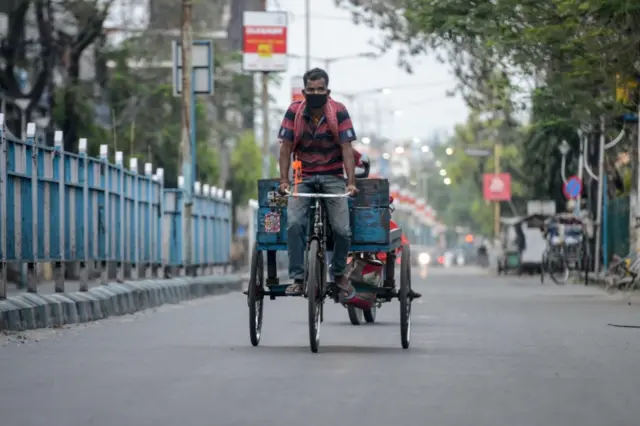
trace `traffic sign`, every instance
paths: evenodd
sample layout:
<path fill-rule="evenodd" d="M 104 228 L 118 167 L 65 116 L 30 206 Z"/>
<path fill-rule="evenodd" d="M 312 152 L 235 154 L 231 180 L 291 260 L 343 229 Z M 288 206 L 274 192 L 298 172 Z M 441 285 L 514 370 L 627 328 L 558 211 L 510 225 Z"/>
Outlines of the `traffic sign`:
<path fill-rule="evenodd" d="M 483 193 L 485 201 L 507 201 L 511 200 L 511 177 L 509 173 L 500 173 L 496 174 L 492 173 L 483 174 Z"/>
<path fill-rule="evenodd" d="M 465 148 L 464 151 L 467 155 L 474 157 L 488 157 L 492 155 L 493 151 L 492 149 L 474 148 Z"/>
<path fill-rule="evenodd" d="M 563 186 L 563 190 L 564 194 L 567 199 L 575 199 L 581 194 L 582 190 L 582 181 L 578 176 L 574 175 L 567 180 Z"/>
<path fill-rule="evenodd" d="M 287 12 L 251 11 L 244 11 L 243 16 L 243 71 L 276 72 L 282 72 L 287 71 L 287 35 L 288 17 Z"/>
<path fill-rule="evenodd" d="M 194 40 L 192 43 L 192 78 L 191 82 L 194 95 L 212 95 L 214 92 L 214 63 L 213 40 Z M 174 96 L 180 96 L 182 91 L 182 53 L 180 41 L 172 41 L 172 51 L 173 67 L 172 71 L 173 83 L 173 92 Z"/>

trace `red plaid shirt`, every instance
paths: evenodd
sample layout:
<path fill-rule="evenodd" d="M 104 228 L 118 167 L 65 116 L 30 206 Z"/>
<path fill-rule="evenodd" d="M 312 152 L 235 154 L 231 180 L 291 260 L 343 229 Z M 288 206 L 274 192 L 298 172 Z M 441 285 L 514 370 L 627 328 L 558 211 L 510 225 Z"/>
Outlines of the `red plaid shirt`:
<path fill-rule="evenodd" d="M 302 163 L 302 176 L 325 175 L 336 175 L 343 176 L 343 170 L 344 164 L 342 155 L 341 144 L 349 143 L 356 140 L 356 136 L 351 119 L 347 110 L 343 104 L 336 102 L 336 111 L 338 126 L 338 144 L 324 117 L 320 121 L 317 127 L 313 125 L 312 117 L 304 110 L 304 129 L 301 139 L 297 145 L 295 154 Z M 291 104 L 284 116 L 278 137 L 283 141 L 294 142 L 294 120 L 301 103 L 298 101 Z"/>

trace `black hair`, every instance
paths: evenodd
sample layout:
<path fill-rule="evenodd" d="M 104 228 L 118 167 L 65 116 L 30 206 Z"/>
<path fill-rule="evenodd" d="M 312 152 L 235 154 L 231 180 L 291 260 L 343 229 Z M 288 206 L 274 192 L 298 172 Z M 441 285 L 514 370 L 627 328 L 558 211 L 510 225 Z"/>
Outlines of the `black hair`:
<path fill-rule="evenodd" d="M 303 77 L 303 81 L 305 88 L 309 80 L 314 81 L 321 79 L 325 80 L 327 88 L 329 84 L 329 77 L 326 71 L 320 68 L 313 68 L 305 73 Z"/>

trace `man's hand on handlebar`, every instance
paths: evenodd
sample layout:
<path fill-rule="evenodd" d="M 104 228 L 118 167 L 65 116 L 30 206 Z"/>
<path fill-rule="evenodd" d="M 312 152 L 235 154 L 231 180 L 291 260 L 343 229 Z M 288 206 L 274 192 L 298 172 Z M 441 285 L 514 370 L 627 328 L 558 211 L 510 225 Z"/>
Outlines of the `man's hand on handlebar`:
<path fill-rule="evenodd" d="M 290 183 L 287 181 L 281 181 L 279 186 L 278 191 L 281 195 L 286 195 L 289 193 L 290 187 Z"/>
<path fill-rule="evenodd" d="M 355 185 L 349 184 L 346 188 L 346 192 L 348 193 L 350 197 L 354 197 L 357 195 L 358 191 L 357 187 Z"/>

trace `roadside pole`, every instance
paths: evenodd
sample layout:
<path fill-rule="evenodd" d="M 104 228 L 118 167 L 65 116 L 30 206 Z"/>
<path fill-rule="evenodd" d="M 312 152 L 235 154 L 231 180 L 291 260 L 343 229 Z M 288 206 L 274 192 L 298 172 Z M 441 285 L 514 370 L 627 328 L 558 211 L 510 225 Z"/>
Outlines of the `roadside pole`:
<path fill-rule="evenodd" d="M 603 205 L 607 196 L 606 189 L 606 181 L 607 177 L 604 172 L 604 155 L 607 150 L 612 148 L 618 144 L 623 138 L 625 134 L 625 129 L 623 128 L 617 137 L 610 142 L 606 142 L 605 127 L 605 118 L 601 115 L 599 149 L 598 174 L 594 173 L 591 168 L 587 159 L 588 135 L 581 142 L 581 154 L 579 158 L 579 165 L 578 176 L 582 183 L 582 174 L 584 170 L 590 177 L 598 183 L 596 217 L 594 224 L 594 273 L 598 274 L 600 270 L 600 256 L 604 240 L 601 233 L 603 228 L 603 224 L 607 221 L 607 212 L 605 208 L 603 212 Z M 569 151 L 569 146 L 564 142 L 559 148 L 563 158 L 563 165 L 566 156 Z M 563 180 L 565 180 L 564 169 L 561 171 Z M 579 195 L 576 202 L 580 203 L 580 197 Z M 605 259 L 603 264 L 607 264 Z"/>
<path fill-rule="evenodd" d="M 271 157 L 269 149 L 270 143 L 269 102 L 269 93 L 268 80 L 269 72 L 262 72 L 262 92 L 261 96 L 262 112 L 263 119 L 262 126 L 263 152 L 263 169 L 262 176 L 264 180 L 270 177 L 269 175 L 271 166 Z"/>
<path fill-rule="evenodd" d="M 192 17 L 192 0 L 182 0 L 182 9 L 180 39 L 172 41 L 173 79 L 173 95 L 181 97 L 181 174 L 178 181 L 182 181 L 183 199 L 182 233 L 183 237 L 182 254 L 182 264 L 187 273 L 195 273 L 193 269 L 194 254 L 193 235 L 193 210 L 197 160 L 196 143 L 196 98 L 199 94 L 212 96 L 214 92 L 214 53 L 213 40 L 193 40 Z"/>
<path fill-rule="evenodd" d="M 635 250 L 637 255 L 640 255 L 640 104 L 637 110 L 637 148 L 636 171 L 636 183 L 635 206 L 635 219 L 634 223 L 635 233 L 634 231 L 635 239 Z"/>
<path fill-rule="evenodd" d="M 265 179 L 269 178 L 269 174 L 271 165 L 269 148 L 270 142 L 270 127 L 269 122 L 270 118 L 269 103 L 269 72 L 264 70 L 261 74 L 261 97 L 262 123 L 263 156 L 262 170 L 262 178 Z M 262 8 L 266 13 L 268 10 L 267 0 L 262 0 Z"/>
<path fill-rule="evenodd" d="M 310 4 L 310 0 L 305 0 L 305 67 L 307 71 L 311 69 L 311 35 L 310 28 L 311 24 L 310 15 L 311 11 Z"/>
<path fill-rule="evenodd" d="M 191 126 L 196 126 L 191 121 L 194 114 L 192 98 L 192 50 L 192 0 L 182 0 L 181 47 L 182 77 L 181 101 L 182 105 L 181 138 L 182 173 L 184 180 L 185 194 L 183 216 L 183 263 L 188 275 L 193 264 L 192 248 L 193 236 L 192 218 L 194 181 L 193 170 L 194 157 L 193 146 L 196 142 L 191 140 L 194 132 L 191 131 Z"/>
<path fill-rule="evenodd" d="M 498 238 L 500 231 L 500 215 L 501 211 L 500 206 L 500 201 L 495 201 L 494 208 L 494 238 Z M 497 175 L 501 172 L 500 170 L 501 148 L 502 148 L 500 143 L 496 143 L 494 147 L 494 174 Z"/>
<path fill-rule="evenodd" d="M 600 135 L 599 146 L 598 169 L 597 177 L 599 177 L 598 181 L 597 200 L 595 236 L 596 240 L 595 243 L 594 272 L 596 275 L 599 273 L 601 260 L 600 261 L 602 236 L 602 225 L 603 219 L 602 214 L 604 181 L 607 177 L 604 174 L 604 163 L 605 141 L 605 131 L 604 116 L 601 116 L 600 121 Z"/>

